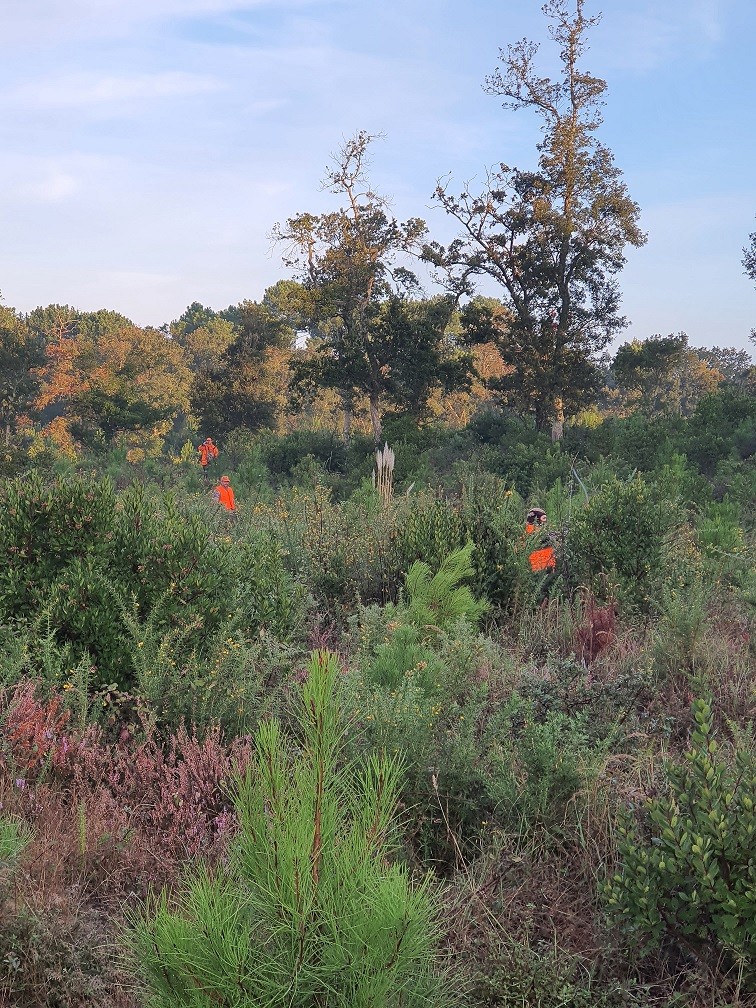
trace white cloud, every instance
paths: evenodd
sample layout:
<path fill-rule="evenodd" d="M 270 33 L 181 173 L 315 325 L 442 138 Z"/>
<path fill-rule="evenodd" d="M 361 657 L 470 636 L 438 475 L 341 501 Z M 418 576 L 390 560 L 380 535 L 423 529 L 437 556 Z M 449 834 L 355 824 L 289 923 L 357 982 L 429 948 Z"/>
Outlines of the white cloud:
<path fill-rule="evenodd" d="M 724 17 L 720 0 L 695 0 L 691 13 L 693 23 L 705 40 L 713 44 L 719 43 L 724 35 Z"/>
<path fill-rule="evenodd" d="M 608 66 L 640 73 L 647 73 L 667 63 L 699 59 L 709 56 L 712 50 L 721 44 L 725 35 L 725 18 L 722 0 L 665 0 L 664 4 L 644 0 L 625 10 L 615 9 L 605 18 L 598 37 L 603 39 L 602 54 Z"/>
<path fill-rule="evenodd" d="M 19 104 L 25 107 L 46 108 L 102 107 L 127 104 L 142 101 L 191 96 L 221 90 L 225 85 L 214 77 L 184 72 L 173 72 L 169 71 L 128 76 L 105 76 L 90 74 L 80 74 L 57 78 L 51 78 L 21 85 L 6 95 L 4 104 Z"/>
<path fill-rule="evenodd" d="M 317 4 L 321 0 L 18 0 L 14 4 L 11 0 L 3 8 L 3 40 L 5 45 L 24 44 L 34 46 L 54 41 L 58 43 L 64 38 L 97 38 L 123 36 L 139 24 L 174 17 L 196 17 L 257 10 L 267 7 L 296 9 Z"/>
<path fill-rule="evenodd" d="M 19 187 L 19 194 L 33 201 L 50 202 L 58 202 L 72 195 L 79 187 L 77 180 L 73 175 L 58 171 L 54 171 L 35 180 L 26 182 Z"/>
<path fill-rule="evenodd" d="M 24 204 L 53 203 L 62 203 L 85 195 L 90 198 L 99 188 L 102 182 L 117 173 L 120 163 L 119 159 L 74 152 L 51 156 L 14 154 L 10 151 L 0 163 L 0 215 L 4 209 L 16 217 Z"/>

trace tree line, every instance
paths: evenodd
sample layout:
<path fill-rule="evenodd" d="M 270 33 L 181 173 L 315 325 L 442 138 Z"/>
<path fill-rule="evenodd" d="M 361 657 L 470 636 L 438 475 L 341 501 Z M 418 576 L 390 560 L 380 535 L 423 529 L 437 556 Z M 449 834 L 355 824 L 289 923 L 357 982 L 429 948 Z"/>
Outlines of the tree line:
<path fill-rule="evenodd" d="M 670 410 L 687 416 L 701 396 L 725 380 L 745 385 L 753 379 L 749 354 L 733 349 L 693 350 L 683 332 L 631 342 L 609 357 L 606 349 L 624 328 L 617 277 L 625 261 L 625 248 L 644 244 L 637 204 L 631 199 L 610 151 L 597 137 L 606 82 L 581 69 L 588 34 L 600 18 L 585 15 L 584 0 L 549 0 L 544 9 L 561 68 L 556 78 L 541 77 L 536 66 L 537 45 L 525 40 L 500 51 L 500 66 L 486 79 L 485 90 L 510 109 L 534 111 L 542 126 L 536 168 L 526 170 L 502 164 L 488 173 L 482 190 L 454 192 L 450 182 L 438 183 L 434 198 L 458 225 L 459 233 L 446 247 L 431 239 L 423 219 L 394 219 L 387 199 L 373 190 L 367 172 L 372 137 L 362 130 L 343 144 L 326 174 L 323 187 L 338 198 L 339 208 L 324 213 L 301 212 L 273 228 L 291 277 L 272 285 L 259 302 L 245 301 L 217 312 L 194 301 L 178 319 L 160 327 L 139 327 L 115 311 L 82 312 L 55 304 L 24 314 L 0 307 L 0 414 L 6 446 L 37 431 L 68 454 L 125 440 L 134 458 L 159 452 L 169 434 L 176 444 L 199 426 L 221 437 L 238 427 L 290 429 L 303 425 L 338 427 L 347 439 L 355 425 L 370 431 L 376 444 L 382 441 L 384 417 L 391 412 L 464 424 L 484 400 L 500 404 L 560 439 L 566 420 L 593 411 Z M 746 273 L 756 280 L 756 232 L 742 258 Z M 440 292 L 428 296 L 417 277 L 419 265 L 430 272 Z"/>

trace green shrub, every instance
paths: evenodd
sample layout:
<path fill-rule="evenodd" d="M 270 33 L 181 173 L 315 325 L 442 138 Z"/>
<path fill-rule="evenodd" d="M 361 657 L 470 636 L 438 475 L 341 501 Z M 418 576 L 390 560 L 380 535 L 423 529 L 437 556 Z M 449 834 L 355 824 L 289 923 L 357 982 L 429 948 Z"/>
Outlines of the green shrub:
<path fill-rule="evenodd" d="M 383 603 L 397 596 L 401 566 L 397 545 L 397 517 L 395 508 L 384 509 L 372 487 L 367 485 L 345 502 L 335 502 L 329 489 L 319 484 L 310 492 L 292 494 L 286 523 L 292 528 L 296 525 L 297 552 L 300 556 L 300 574 L 319 602 L 331 610 L 353 607 L 358 600 Z"/>
<path fill-rule="evenodd" d="M 541 943 L 536 947 L 512 940 L 503 940 L 497 949 L 489 951 L 487 958 L 474 973 L 471 999 L 478 1008 L 522 1008 L 527 1005 L 536 1008 L 641 1008 L 649 1008 L 648 989 L 639 988 L 633 989 L 620 982 L 597 977 L 590 962 L 546 943 Z"/>
<path fill-rule="evenodd" d="M 685 453 L 707 476 L 713 473 L 719 461 L 738 454 L 738 447 L 742 453 L 739 457 L 747 457 L 752 450 L 751 446 L 756 415 L 756 399 L 745 391 L 724 385 L 721 390 L 703 397 L 698 404 L 685 429 L 683 443 Z"/>
<path fill-rule="evenodd" d="M 138 483 L 117 496 L 111 484 L 76 478 L 45 485 L 36 477 L 6 485 L 0 495 L 0 621 L 48 619 L 61 648 L 69 647 L 74 667 L 87 655 L 95 669 L 94 682 L 131 686 L 134 678 L 133 646 L 124 630 L 123 612 L 126 607 L 163 637 L 184 638 L 191 636 L 198 656 L 205 652 L 207 642 L 232 620 L 253 634 L 263 624 L 282 637 L 291 634 L 302 618 L 303 596 L 285 570 L 278 546 L 270 536 L 252 534 L 240 544 L 216 527 L 216 514 L 200 509 L 184 515 L 170 494 L 151 494 Z"/>
<path fill-rule="evenodd" d="M 627 482 L 613 479 L 591 498 L 585 507 L 573 515 L 566 546 L 569 575 L 574 583 L 587 585 L 599 593 L 605 593 L 608 585 L 622 602 L 647 607 L 651 601 L 655 587 L 664 576 L 662 561 L 665 538 L 681 525 L 684 518 L 676 502 L 660 496 L 655 487 L 639 477 Z"/>
<path fill-rule="evenodd" d="M 510 607 L 522 598 L 532 596 L 535 587 L 528 561 L 528 551 L 523 548 L 525 509 L 523 500 L 504 480 L 486 473 L 467 474 L 462 484 L 460 510 L 465 538 L 476 545 L 474 557 L 475 574 L 470 585 L 477 594 L 487 598 L 493 605 L 502 608 Z"/>
<path fill-rule="evenodd" d="M 307 458 L 315 459 L 325 471 L 342 473 L 346 465 L 346 442 L 329 431 L 313 431 L 301 430 L 284 435 L 267 445 L 264 451 L 264 460 L 271 474 L 275 476 L 291 476 L 297 466 Z"/>
<path fill-rule="evenodd" d="M 276 721 L 263 723 L 256 733 L 256 760 L 239 787 L 236 805 L 240 828 L 227 866 L 213 874 L 201 869 L 191 874 L 175 901 L 165 894 L 135 924 L 132 940 L 155 1006 L 207 1008 L 223 1003 L 345 1008 L 373 1005 L 398 1008 L 449 1004 L 448 988 L 435 955 L 434 903 L 428 882 L 413 887 L 406 870 L 385 860 L 393 845 L 394 817 L 401 778 L 399 762 L 375 754 L 361 767 L 349 768 L 339 764 L 343 727 L 334 692 L 339 666 L 333 654 L 314 653 L 299 707 L 297 748 L 291 754 Z"/>
<path fill-rule="evenodd" d="M 414 667 L 391 687 L 376 684 L 358 670 L 345 677 L 339 687 L 351 725 L 347 751 L 363 758 L 372 752 L 384 751 L 401 760 L 406 767 L 401 801 L 411 811 L 407 826 L 407 846 L 417 860 L 445 876 L 455 865 L 459 848 L 469 854 L 480 835 L 482 822 L 492 814 L 494 804 L 486 788 L 492 737 L 502 725 L 503 718 L 495 714 L 489 724 L 483 717 L 489 696 L 486 684 L 469 687 L 466 696 L 447 696 L 443 680 L 435 685 L 427 679 L 428 668 Z M 448 678 L 448 668 L 440 673 Z"/>
<path fill-rule="evenodd" d="M 694 728 L 690 747 L 681 765 L 670 763 L 667 768 L 668 793 L 647 801 L 641 825 L 628 821 L 620 827 L 619 870 L 606 885 L 605 891 L 609 913 L 646 947 L 655 948 L 666 938 L 695 953 L 711 970 L 740 975 L 745 990 L 756 993 L 756 864 L 753 857 L 756 838 L 756 758 L 751 745 L 737 747 L 733 766 L 720 756 L 714 736 L 712 708 L 701 698 L 693 703 Z"/>
<path fill-rule="evenodd" d="M 549 711 L 541 721 L 534 720 L 532 706 L 515 695 L 510 702 L 510 728 L 500 736 L 495 768 L 488 788 L 495 805 L 494 815 L 502 825 L 518 828 L 523 835 L 537 828 L 559 832 L 563 823 L 567 804 L 595 775 L 598 764 L 603 754 L 601 745 L 590 741 L 586 715 L 582 714 L 571 717 L 559 711 Z"/>
<path fill-rule="evenodd" d="M 398 533 L 398 548 L 405 570 L 416 560 L 420 560 L 432 566 L 438 566 L 447 555 L 463 545 L 462 524 L 457 510 L 452 502 L 424 491 L 412 496 L 410 506 L 400 515 Z"/>

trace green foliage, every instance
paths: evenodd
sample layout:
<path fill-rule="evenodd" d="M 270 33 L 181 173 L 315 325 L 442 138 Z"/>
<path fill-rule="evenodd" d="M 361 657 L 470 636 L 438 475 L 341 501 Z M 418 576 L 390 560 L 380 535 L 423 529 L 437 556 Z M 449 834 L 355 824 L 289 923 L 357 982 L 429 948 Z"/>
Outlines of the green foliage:
<path fill-rule="evenodd" d="M 402 801 L 413 811 L 408 826 L 409 845 L 419 860 L 445 874 L 456 861 L 455 843 L 467 851 L 479 835 L 482 819 L 492 812 L 494 804 L 485 790 L 491 750 L 498 732 L 505 729 L 505 712 L 490 709 L 490 691 L 481 673 L 501 657 L 489 640 L 476 635 L 471 625 L 463 621 L 436 635 L 431 648 L 419 642 L 417 628 L 385 624 L 386 614 L 376 609 L 361 613 L 359 666 L 341 680 L 340 691 L 352 728 L 348 739 L 349 751 L 363 755 L 382 750 L 401 758 L 406 767 Z"/>
<path fill-rule="evenodd" d="M 435 651 L 422 640 L 427 634 L 427 626 L 398 625 L 383 642 L 377 645 L 374 655 L 366 667 L 366 673 L 370 680 L 379 686 L 388 689 L 398 689 L 406 679 L 413 677 L 425 692 L 429 692 L 428 686 L 442 678 L 446 678 L 446 667 Z"/>
<path fill-rule="evenodd" d="M 346 467 L 347 451 L 344 440 L 336 437 L 332 432 L 322 431 L 296 431 L 276 439 L 267 446 L 264 453 L 264 460 L 272 476 L 291 476 L 297 464 L 307 457 L 315 458 L 326 471 L 342 473 Z"/>
<path fill-rule="evenodd" d="M 198 511 L 183 515 L 171 494 L 150 495 L 137 483 L 118 496 L 110 483 L 81 479 L 56 480 L 48 486 L 35 475 L 24 481 L 11 482 L 3 488 L 0 515 L 0 615 L 5 620 L 34 620 L 45 613 L 61 647 L 69 645 L 74 666 L 88 655 L 96 670 L 96 682 L 130 685 L 134 674 L 133 646 L 124 632 L 124 606 L 162 635 L 171 634 L 178 641 L 193 633 L 197 655 L 205 653 L 207 642 L 230 622 L 253 632 L 265 623 L 275 634 L 289 635 L 301 617 L 303 595 L 285 572 L 278 546 L 270 537 L 252 536 L 241 545 L 215 531 L 215 516 Z"/>
<path fill-rule="evenodd" d="M 434 567 L 438 566 L 448 554 L 463 545 L 463 532 L 459 513 L 451 501 L 427 492 L 420 492 L 411 498 L 411 505 L 402 514 L 398 531 L 398 547 L 401 558 L 408 568 L 415 560 L 420 560 Z"/>
<path fill-rule="evenodd" d="M 708 608 L 712 596 L 713 586 L 707 577 L 703 559 L 698 549 L 691 528 L 683 527 L 664 543 L 661 560 L 665 575 L 654 601 L 658 616 L 653 628 L 649 649 L 663 678 L 672 677 L 684 672 L 691 685 L 705 668 L 706 656 L 705 637 L 709 616 Z"/>
<path fill-rule="evenodd" d="M 150 714 L 160 725 L 176 727 L 183 722 L 190 724 L 200 734 L 214 724 L 220 724 L 226 732 L 238 733 L 247 730 L 259 717 L 265 698 L 264 684 L 270 675 L 293 664 L 293 655 L 288 655 L 286 646 L 267 634 L 262 633 L 249 641 L 241 631 L 229 625 L 223 626 L 209 639 L 196 640 L 197 624 L 166 631 L 161 628 L 158 609 L 143 623 L 137 613 L 124 607 L 122 611 L 124 630 L 131 642 L 135 692 L 147 703 Z"/>
<path fill-rule="evenodd" d="M 367 485 L 345 502 L 336 502 L 328 489 L 318 482 L 311 491 L 293 491 L 290 501 L 277 501 L 275 516 L 277 521 L 283 520 L 290 540 L 288 548 L 303 580 L 321 604 L 339 609 L 353 605 L 358 598 L 365 602 L 384 602 L 397 597 L 401 568 L 397 545 L 397 515 L 395 509 L 384 509 L 372 487 Z"/>
<path fill-rule="evenodd" d="M 620 983 L 595 976 L 591 971 L 590 963 L 553 946 L 540 943 L 535 948 L 523 942 L 503 939 L 474 975 L 471 995 L 474 1004 L 480 1008 L 522 1008 L 526 1005 L 536 1008 L 646 1008 L 649 1003 L 647 990 L 632 991 Z"/>
<path fill-rule="evenodd" d="M 228 866 L 213 874 L 201 869 L 190 875 L 176 902 L 164 895 L 135 925 L 133 943 L 156 1006 L 208 1008 L 219 1003 L 349 1008 L 360 1005 L 435 1006 L 448 1003 L 447 991 L 434 954 L 434 904 L 428 883 L 412 886 L 406 870 L 385 861 L 393 840 L 394 816 L 401 779 L 400 763 L 375 754 L 361 767 L 342 767 L 339 759 L 343 729 L 334 690 L 339 671 L 335 656 L 323 651 L 313 655 L 299 705 L 297 750 L 290 752 L 277 721 L 263 723 L 257 731 L 255 765 L 240 782 L 236 804 L 240 827 Z"/>
<path fill-rule="evenodd" d="M 609 583 L 620 600 L 645 607 L 650 604 L 655 585 L 664 576 L 662 561 L 665 539 L 682 523 L 683 517 L 677 502 L 660 496 L 655 487 L 638 476 L 629 482 L 612 479 L 591 498 L 587 505 L 573 516 L 567 543 L 569 573 L 574 583 L 588 585 L 599 593 Z"/>
<path fill-rule="evenodd" d="M 734 574 L 745 564 L 749 563 L 748 550 L 744 535 L 741 510 L 731 498 L 723 501 L 709 503 L 700 511 L 695 524 L 697 541 L 702 553 L 708 572 L 717 578 L 728 577 Z"/>
<path fill-rule="evenodd" d="M 501 737 L 497 771 L 490 784 L 491 795 L 496 804 L 495 815 L 502 824 L 518 827 L 523 834 L 535 827 L 558 832 L 563 821 L 567 804 L 593 776 L 602 754 L 601 746 L 590 742 L 586 715 L 582 714 L 571 717 L 559 711 L 549 711 L 541 721 L 535 720 L 531 706 L 514 694 L 509 704 L 510 729 Z"/>
<path fill-rule="evenodd" d="M 753 856 L 756 833 L 756 762 L 751 744 L 737 749 L 732 766 L 720 753 L 714 736 L 712 708 L 705 699 L 697 699 L 692 706 L 694 725 L 690 748 L 681 764 L 670 763 L 667 768 L 668 792 L 646 802 L 642 827 L 627 821 L 620 828 L 620 869 L 605 886 L 609 913 L 623 923 L 632 935 L 654 948 L 666 937 L 695 952 L 710 969 L 742 972 L 747 991 L 756 992 L 756 974 L 753 966 L 756 955 L 756 867 Z"/>
<path fill-rule="evenodd" d="M 594 776 L 606 750 L 607 727 L 589 723 L 588 711 L 571 715 L 559 707 L 555 697 L 527 697 L 502 686 L 502 678 L 517 675 L 507 656 L 489 639 L 476 634 L 474 624 L 462 619 L 433 635 L 432 643 L 422 641 L 417 628 L 400 622 L 405 612 L 399 607 L 360 609 L 359 626 L 354 628 L 357 667 L 342 683 L 343 696 L 354 722 L 350 745 L 362 753 L 380 749 L 400 755 L 407 766 L 404 802 L 413 809 L 411 844 L 417 858 L 444 873 L 455 863 L 460 849 L 468 854 L 493 824 L 525 835 L 561 832 L 567 804 Z M 569 703 L 576 699 L 570 689 Z"/>
<path fill-rule="evenodd" d="M 756 422 L 756 398 L 742 390 L 726 386 L 722 390 L 704 397 L 699 404 L 685 431 L 684 452 L 707 476 L 712 473 L 718 461 L 736 453 L 736 446 L 739 441 L 744 447 L 743 458 L 753 454 L 754 448 L 752 436 Z"/>
<path fill-rule="evenodd" d="M 492 604 L 503 609 L 513 605 L 519 600 L 533 595 L 534 581 L 528 562 L 528 550 L 522 548 L 525 509 L 523 500 L 500 478 L 484 472 L 469 474 L 462 482 L 461 514 L 464 533 L 476 546 L 474 561 L 476 570 L 472 585 L 475 592 L 489 599 Z"/>
<path fill-rule="evenodd" d="M 460 583 L 474 575 L 471 559 L 475 544 L 469 543 L 445 557 L 436 573 L 432 575 L 430 566 L 422 561 L 414 562 L 406 575 L 405 590 L 407 601 L 404 619 L 421 628 L 447 628 L 461 618 L 475 627 L 489 607 L 487 601 L 477 601 L 468 586 Z"/>
<path fill-rule="evenodd" d="M 31 828 L 25 823 L 13 817 L 0 816 L 0 900 L 4 897 L 6 889 L 10 883 L 19 861 L 25 850 L 31 842 L 33 835 Z"/>

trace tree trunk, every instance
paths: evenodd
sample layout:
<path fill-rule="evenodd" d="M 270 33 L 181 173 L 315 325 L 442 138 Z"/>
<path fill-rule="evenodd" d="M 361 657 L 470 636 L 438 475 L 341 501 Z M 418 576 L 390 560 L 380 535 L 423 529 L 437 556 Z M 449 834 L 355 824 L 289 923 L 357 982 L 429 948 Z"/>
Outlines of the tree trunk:
<path fill-rule="evenodd" d="M 380 443 L 382 439 L 382 426 L 378 402 L 378 397 L 376 393 L 371 393 L 369 397 L 370 413 L 371 421 L 373 432 L 374 441 L 376 449 L 380 447 Z"/>
<path fill-rule="evenodd" d="M 564 431 L 564 424 L 565 418 L 563 402 L 561 396 L 556 396 L 554 402 L 554 414 L 551 426 L 551 437 L 552 443 L 556 443 L 562 439 Z"/>
<path fill-rule="evenodd" d="M 344 401 L 343 404 L 344 413 L 343 422 L 343 438 L 346 442 L 350 440 L 352 431 L 352 418 L 353 420 L 352 406 L 351 402 Z"/>

